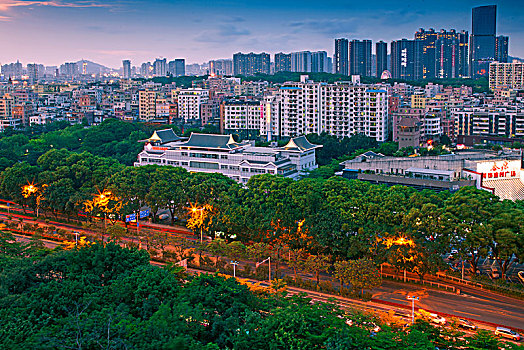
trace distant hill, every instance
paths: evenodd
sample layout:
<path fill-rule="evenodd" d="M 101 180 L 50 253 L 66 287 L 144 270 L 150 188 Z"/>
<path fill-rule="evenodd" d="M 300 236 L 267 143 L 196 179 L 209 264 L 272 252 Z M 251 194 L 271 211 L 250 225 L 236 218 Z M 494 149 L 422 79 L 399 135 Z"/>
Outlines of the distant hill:
<path fill-rule="evenodd" d="M 77 64 L 80 71 L 81 73 L 82 71 L 84 62 L 87 63 L 87 74 L 93 74 L 106 73 L 112 71 L 112 69 L 97 63 L 87 60 L 81 60 L 77 62 Z"/>

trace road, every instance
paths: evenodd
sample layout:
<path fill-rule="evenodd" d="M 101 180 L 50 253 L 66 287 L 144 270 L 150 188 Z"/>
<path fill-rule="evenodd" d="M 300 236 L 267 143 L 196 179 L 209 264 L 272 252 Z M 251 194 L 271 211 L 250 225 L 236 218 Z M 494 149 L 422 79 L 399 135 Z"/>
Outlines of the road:
<path fill-rule="evenodd" d="M 384 279 L 382 286 L 373 290 L 373 299 L 379 302 L 384 302 L 406 307 L 411 305 L 405 297 L 412 294 L 419 296 L 420 300 L 416 305 L 417 308 L 468 318 L 474 320 L 487 322 L 512 328 L 524 329 L 524 301 L 504 296 L 487 291 L 455 284 L 461 291 L 460 296 L 455 293 L 426 288 L 422 286 L 405 284 Z M 70 231 L 74 230 L 79 231 L 87 235 L 96 233 L 74 225 L 55 222 L 49 222 L 54 226 Z M 33 223 L 37 222 L 34 218 L 19 214 L 10 214 L 14 217 L 23 217 L 25 223 Z M 175 229 L 177 235 L 189 236 L 187 231 Z M 164 227 L 155 225 L 152 230 L 165 231 Z M 7 218 L 6 213 L 0 213 L 0 217 Z M 46 241 L 46 245 L 53 245 L 53 241 Z M 302 278 L 312 278 L 307 274 L 303 274 Z M 194 236 L 188 238 L 195 240 Z"/>
<path fill-rule="evenodd" d="M 373 299 L 407 306 L 411 306 L 411 302 L 405 298 L 409 295 L 419 296 L 420 300 L 416 304 L 416 309 L 421 308 L 427 310 L 432 310 L 440 313 L 464 317 L 475 320 L 488 322 L 499 325 L 520 329 L 524 328 L 524 301 L 489 292 L 467 287 L 460 286 L 461 291 L 460 295 L 452 292 L 426 288 L 422 286 L 412 285 L 408 285 L 398 282 L 388 280 L 384 280 L 382 286 L 373 290 Z"/>

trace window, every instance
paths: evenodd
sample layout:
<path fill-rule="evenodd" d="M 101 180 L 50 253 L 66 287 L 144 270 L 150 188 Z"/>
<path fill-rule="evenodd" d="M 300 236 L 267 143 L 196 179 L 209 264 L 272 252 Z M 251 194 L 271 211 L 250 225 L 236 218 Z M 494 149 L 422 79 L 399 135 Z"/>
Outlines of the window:
<path fill-rule="evenodd" d="M 228 159 L 228 156 L 226 155 L 221 155 L 220 158 L 223 159 Z"/>
<path fill-rule="evenodd" d="M 202 162 L 196 161 L 191 161 L 190 163 L 190 167 L 194 168 L 207 169 L 213 169 L 218 170 L 219 168 L 219 164 L 217 163 Z"/>

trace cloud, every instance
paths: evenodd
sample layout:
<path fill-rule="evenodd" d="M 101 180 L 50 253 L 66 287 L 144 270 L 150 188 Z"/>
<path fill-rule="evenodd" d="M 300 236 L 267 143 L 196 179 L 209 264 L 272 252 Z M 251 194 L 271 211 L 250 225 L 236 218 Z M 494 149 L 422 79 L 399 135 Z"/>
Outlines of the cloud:
<path fill-rule="evenodd" d="M 197 35 L 194 39 L 196 41 L 210 43 L 215 43 L 230 42 L 235 41 L 239 38 L 248 36 L 252 33 L 247 29 L 238 27 L 233 24 L 224 23 L 219 25 L 216 29 L 210 30 L 206 30 Z"/>
<path fill-rule="evenodd" d="M 331 36 L 346 35 L 357 32 L 358 27 L 360 20 L 356 18 L 346 18 L 342 19 L 330 19 L 308 20 L 291 22 L 289 25 L 290 27 L 294 28 L 294 32 L 297 33 L 304 31 L 309 31 L 323 34 Z"/>
<path fill-rule="evenodd" d="M 112 7 L 112 5 L 90 1 L 64 2 L 59 0 L 45 1 L 36 1 L 14 0 L 0 0 L 0 11 L 7 11 L 12 8 L 32 6 L 43 6 L 56 7 L 79 8 L 88 8 L 95 7 L 102 8 Z"/>
<path fill-rule="evenodd" d="M 11 19 L 11 17 L 4 16 L 0 16 L 0 21 L 10 21 Z"/>

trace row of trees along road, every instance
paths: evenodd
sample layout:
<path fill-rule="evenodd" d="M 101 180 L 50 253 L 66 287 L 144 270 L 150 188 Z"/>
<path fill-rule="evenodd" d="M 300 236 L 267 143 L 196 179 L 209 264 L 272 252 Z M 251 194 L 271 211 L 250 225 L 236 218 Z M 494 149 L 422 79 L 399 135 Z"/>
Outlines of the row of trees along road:
<path fill-rule="evenodd" d="M 252 177 L 245 187 L 219 174 L 189 173 L 181 168 L 152 166 L 128 167 L 112 159 L 60 149 L 52 149 L 39 157 L 35 165 L 24 162 L 18 163 L 2 172 L 0 179 L 0 194 L 18 203 L 55 214 L 61 213 L 74 217 L 86 208 L 87 203 L 105 190 L 111 193 L 110 201 L 103 207 L 91 206 L 88 215 L 98 215 L 117 218 L 135 212 L 144 206 L 150 207 L 154 216 L 159 208 L 169 209 L 173 217 L 189 217 L 191 207 L 208 208 L 196 223 L 194 216 L 190 216 L 189 225 L 211 235 L 215 232 L 223 232 L 226 237 L 233 237 L 247 245 L 259 243 L 301 251 L 308 255 L 329 255 L 335 260 L 352 260 L 368 258 L 378 265 L 386 261 L 398 269 L 415 272 L 421 277 L 437 269 L 442 263 L 441 255 L 453 248 L 470 263 L 472 273 L 476 272 L 480 257 L 491 253 L 504 275 L 511 264 L 513 254 L 522 261 L 524 246 L 522 231 L 524 208 L 521 202 L 502 201 L 488 192 L 465 187 L 453 194 L 446 192 L 419 191 L 401 186 L 386 187 L 335 177 L 327 179 L 308 178 L 297 181 L 267 174 Z M 26 198 L 21 194 L 21 187 L 33 182 L 39 190 Z"/>
<path fill-rule="evenodd" d="M 303 296 L 286 297 L 283 289 L 264 290 L 217 275 L 186 276 L 178 267 L 169 266 L 162 268 L 150 265 L 148 253 L 144 250 L 126 249 L 112 243 L 87 245 L 81 248 L 47 250 L 39 245 L 16 242 L 7 232 L 0 232 L 0 349 L 169 349 L 192 350 L 243 349 L 255 350 L 294 349 L 298 350 L 315 349 L 337 350 L 348 349 L 386 349 L 431 350 L 437 347 L 448 349 L 518 349 L 517 345 L 501 343 L 492 333 L 482 331 L 469 337 L 455 327 L 447 328 L 435 327 L 420 319 L 406 331 L 400 319 L 390 314 L 375 316 L 355 312 L 344 312 L 332 303 L 319 303 Z M 381 327 L 381 332 L 374 333 L 375 323 Z"/>

